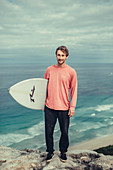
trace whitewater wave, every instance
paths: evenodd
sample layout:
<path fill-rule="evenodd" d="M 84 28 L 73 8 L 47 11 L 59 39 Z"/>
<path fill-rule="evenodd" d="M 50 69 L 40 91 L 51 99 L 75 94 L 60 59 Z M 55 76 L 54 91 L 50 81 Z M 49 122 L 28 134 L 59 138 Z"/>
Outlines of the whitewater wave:
<path fill-rule="evenodd" d="M 94 107 L 88 107 L 87 110 L 93 110 L 99 112 L 109 110 L 113 108 L 113 104 L 108 104 L 104 105 L 98 105 Z"/>
<path fill-rule="evenodd" d="M 100 123 L 96 124 L 92 124 L 92 126 L 85 126 L 87 127 L 84 126 L 83 128 L 78 130 L 80 132 L 85 132 L 89 130 L 95 130 L 105 127 L 109 126 L 108 125 Z M 82 124 L 82 126 L 83 126 L 83 125 Z"/>
<path fill-rule="evenodd" d="M 27 133 L 25 134 L 19 134 L 11 133 L 0 135 L 0 145 L 9 146 L 15 143 L 15 144 L 23 141 L 24 140 L 30 139 L 40 135 L 44 135 L 45 131 L 44 128 L 44 121 L 41 121 L 41 122 L 35 125 L 34 125 L 31 127 L 27 129 Z M 53 132 L 57 133 L 59 130 L 60 129 L 58 123 L 57 124 L 55 128 L 55 131 Z M 43 144 L 42 142 L 40 145 L 40 148 Z M 36 142 L 40 142 L 39 140 Z"/>
<path fill-rule="evenodd" d="M 22 141 L 23 140 L 30 138 L 30 136 L 25 134 L 18 134 L 8 133 L 10 134 L 0 135 L 0 145 L 3 145 L 8 146 L 14 144 L 12 143 L 17 143 Z"/>
<path fill-rule="evenodd" d="M 93 113 L 92 112 L 91 117 L 93 117 L 97 114 Z"/>
<path fill-rule="evenodd" d="M 29 132 L 30 136 L 34 137 L 34 136 L 42 134 L 44 130 L 44 121 L 39 122 L 41 123 L 35 125 L 28 129 L 28 134 Z"/>
<path fill-rule="evenodd" d="M 113 104 L 110 104 L 106 105 L 98 105 L 96 109 L 95 110 L 99 112 L 109 110 L 113 108 Z"/>
<path fill-rule="evenodd" d="M 113 76 L 113 73 L 111 72 L 110 71 L 109 76 Z"/>
<path fill-rule="evenodd" d="M 43 130 L 44 124 L 44 123 L 42 120 L 40 123 L 33 126 L 29 128 L 28 128 L 27 132 L 28 130 L 28 134 L 19 134 L 11 133 L 0 135 L 0 145 L 3 145 L 8 146 L 13 144 L 16 143 L 20 142 L 26 139 L 29 139 L 44 133 L 44 128 Z"/>

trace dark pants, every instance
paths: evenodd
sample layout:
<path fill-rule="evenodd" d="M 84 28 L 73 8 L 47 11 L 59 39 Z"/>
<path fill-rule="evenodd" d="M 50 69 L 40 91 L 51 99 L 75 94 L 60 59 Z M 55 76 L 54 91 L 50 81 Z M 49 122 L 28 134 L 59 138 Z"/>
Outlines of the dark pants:
<path fill-rule="evenodd" d="M 70 120 L 68 114 L 68 110 L 64 111 L 56 110 L 51 109 L 45 106 L 45 131 L 46 145 L 47 149 L 46 151 L 50 153 L 53 153 L 54 149 L 54 143 L 53 134 L 55 125 L 57 121 L 57 117 L 59 122 L 61 133 L 61 135 L 59 143 L 59 150 L 62 152 L 67 152 L 67 151 L 69 144 L 68 132 L 69 124 Z"/>

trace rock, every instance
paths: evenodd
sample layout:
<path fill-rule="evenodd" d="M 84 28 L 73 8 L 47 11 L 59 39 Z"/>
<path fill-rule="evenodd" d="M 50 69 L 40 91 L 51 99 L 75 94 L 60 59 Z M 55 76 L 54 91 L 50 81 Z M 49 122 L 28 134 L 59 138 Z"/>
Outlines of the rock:
<path fill-rule="evenodd" d="M 81 156 L 81 161 L 85 163 L 89 163 L 91 160 L 92 159 L 85 156 L 83 156 L 82 158 Z"/>
<path fill-rule="evenodd" d="M 46 153 L 42 153 L 38 150 L 34 149 L 30 150 L 32 149 L 17 150 L 12 148 L 0 146 L 0 170 L 44 170 L 88 170 L 112 170 L 113 168 L 113 156 L 108 155 L 106 156 L 93 151 L 86 150 L 76 151 L 78 150 L 69 151 L 67 154 L 67 159 L 66 163 L 62 163 L 60 160 L 59 156 L 59 152 L 55 152 L 55 156 L 54 157 L 50 163 L 46 163 L 45 159 L 47 154 Z"/>

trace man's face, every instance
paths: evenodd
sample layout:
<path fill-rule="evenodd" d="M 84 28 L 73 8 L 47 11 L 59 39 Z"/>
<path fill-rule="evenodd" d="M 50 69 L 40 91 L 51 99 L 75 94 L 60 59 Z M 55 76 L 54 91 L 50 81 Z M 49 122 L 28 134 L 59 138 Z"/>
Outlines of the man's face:
<path fill-rule="evenodd" d="M 65 64 L 65 62 L 68 57 L 69 56 L 65 56 L 67 55 L 60 50 L 58 50 L 57 52 L 57 56 L 56 54 L 58 64 L 61 65 Z"/>

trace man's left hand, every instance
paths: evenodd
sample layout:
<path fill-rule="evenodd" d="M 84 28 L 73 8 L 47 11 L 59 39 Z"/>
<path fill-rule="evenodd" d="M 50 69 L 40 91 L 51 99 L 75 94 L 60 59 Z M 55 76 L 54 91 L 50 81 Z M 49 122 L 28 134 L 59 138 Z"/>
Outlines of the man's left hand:
<path fill-rule="evenodd" d="M 69 110 L 68 114 L 70 118 L 71 117 L 75 114 L 75 111 Z"/>

